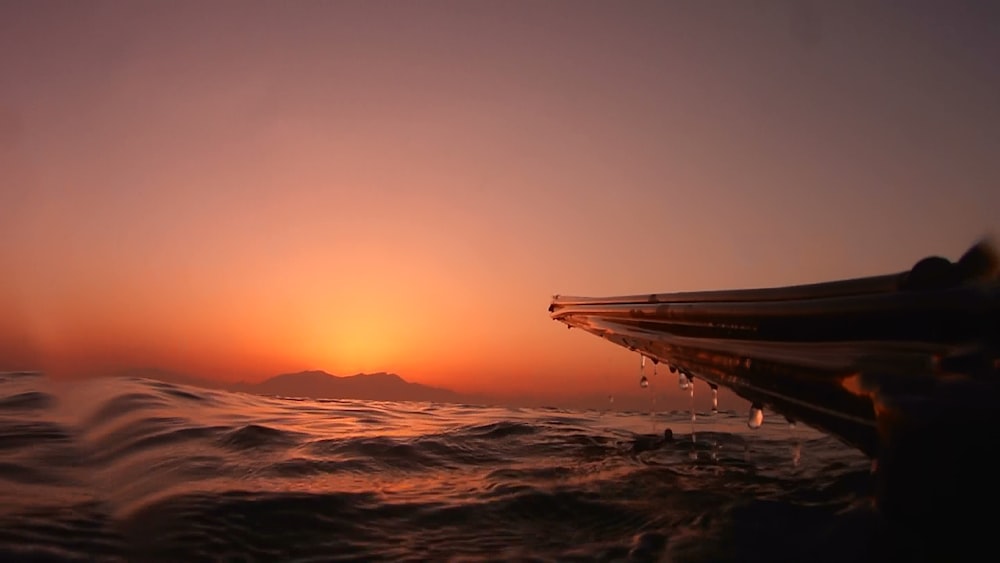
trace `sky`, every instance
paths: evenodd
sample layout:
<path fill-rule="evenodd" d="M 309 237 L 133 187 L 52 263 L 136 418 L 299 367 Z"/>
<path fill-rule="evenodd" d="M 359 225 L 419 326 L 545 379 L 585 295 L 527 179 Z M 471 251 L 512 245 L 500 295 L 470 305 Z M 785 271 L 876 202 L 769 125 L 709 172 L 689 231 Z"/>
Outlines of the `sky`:
<path fill-rule="evenodd" d="M 638 388 L 638 356 L 549 319 L 547 308 L 553 294 L 593 296 L 786 285 L 895 272 L 933 253 L 953 259 L 1000 227 L 1000 4 L 988 2 L 716 1 L 394 1 L 0 1 L 0 369 L 42 369 L 57 377 L 85 377 L 143 365 L 227 381 L 260 379 L 283 372 L 320 368 L 336 375 L 390 370 L 409 380 L 471 393 L 558 395 Z"/>

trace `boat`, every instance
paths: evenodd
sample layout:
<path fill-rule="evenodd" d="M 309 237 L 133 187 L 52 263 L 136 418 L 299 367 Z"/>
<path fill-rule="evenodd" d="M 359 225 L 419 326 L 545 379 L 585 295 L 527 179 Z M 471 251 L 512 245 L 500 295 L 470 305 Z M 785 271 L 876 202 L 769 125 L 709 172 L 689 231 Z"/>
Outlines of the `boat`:
<path fill-rule="evenodd" d="M 946 497 L 981 494 L 985 481 L 998 481 L 980 456 L 1000 452 L 1000 259 L 989 241 L 980 241 L 954 262 L 937 255 L 919 260 L 911 269 L 883 275 L 788 287 L 596 297 L 555 296 L 549 308 L 551 318 L 641 354 L 682 377 L 703 380 L 714 388 L 725 387 L 752 403 L 751 419 L 764 408 L 836 437 L 872 458 L 877 478 L 877 502 L 885 511 L 907 518 L 939 518 L 926 514 L 927 509 L 956 508 Z M 941 501 L 927 502 L 927 487 Z M 970 491 L 970 477 L 980 482 Z M 989 483 L 995 499 L 998 486 Z M 936 455 L 927 456 L 930 443 Z"/>

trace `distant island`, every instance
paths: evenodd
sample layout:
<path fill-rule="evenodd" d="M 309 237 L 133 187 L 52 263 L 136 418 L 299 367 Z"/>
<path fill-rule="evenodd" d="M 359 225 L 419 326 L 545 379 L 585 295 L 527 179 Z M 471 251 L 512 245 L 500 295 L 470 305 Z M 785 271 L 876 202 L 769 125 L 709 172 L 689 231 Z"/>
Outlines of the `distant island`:
<path fill-rule="evenodd" d="M 263 395 L 290 397 L 395 401 L 446 402 L 465 402 L 465 396 L 450 390 L 409 382 L 395 374 L 382 372 L 369 374 L 361 373 L 348 376 L 336 376 L 320 370 L 312 370 L 278 375 L 257 383 L 217 381 L 187 376 L 154 368 L 141 368 L 122 371 L 119 375 L 127 377 L 140 377 L 212 389 L 219 389 Z"/>
<path fill-rule="evenodd" d="M 398 375 L 384 372 L 369 374 L 361 373 L 349 376 L 337 376 L 318 370 L 314 370 L 275 376 L 257 384 L 237 384 L 233 390 L 265 395 L 323 398 L 398 401 L 461 402 L 459 394 L 449 390 L 406 381 Z"/>
<path fill-rule="evenodd" d="M 506 396 L 461 393 L 447 389 L 410 382 L 395 374 L 382 372 L 369 374 L 362 373 L 346 376 L 338 376 L 319 370 L 311 370 L 274 376 L 257 383 L 219 381 L 191 376 L 156 368 L 135 368 L 116 372 L 117 376 L 145 378 L 191 386 L 262 395 L 295 398 L 369 400 L 376 401 L 404 401 L 450 403 L 482 405 L 501 405 L 511 407 L 546 407 L 643 412 L 666 409 L 686 409 L 688 398 L 676 396 L 669 400 L 661 395 L 659 404 L 651 403 L 651 395 L 638 390 L 638 386 L 630 393 L 619 388 L 606 393 L 569 393 L 560 397 L 526 395 Z"/>

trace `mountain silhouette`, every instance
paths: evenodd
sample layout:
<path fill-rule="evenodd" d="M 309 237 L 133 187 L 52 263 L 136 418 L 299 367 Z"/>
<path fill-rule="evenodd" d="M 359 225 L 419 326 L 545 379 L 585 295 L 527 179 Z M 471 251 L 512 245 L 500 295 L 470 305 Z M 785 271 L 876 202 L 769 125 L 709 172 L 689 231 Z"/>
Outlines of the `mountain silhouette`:
<path fill-rule="evenodd" d="M 620 388 L 609 389 L 609 393 L 568 393 L 564 396 L 539 396 L 524 394 L 499 396 L 484 394 L 466 394 L 407 381 L 398 375 L 390 373 L 357 374 L 348 376 L 336 376 L 320 370 L 305 371 L 278 375 L 257 383 L 229 382 L 207 379 L 157 368 L 150 367 L 121 370 L 114 375 L 146 378 L 210 389 L 217 389 L 263 395 L 302 398 L 333 399 L 351 399 L 381 401 L 407 401 L 509 406 L 514 407 L 544 407 L 643 412 L 684 409 L 688 407 L 688 397 L 667 398 L 661 391 L 655 403 L 650 393 L 637 390 L 626 392 Z M 748 407 L 748 403 L 734 396 L 725 396 L 724 409 L 739 409 Z"/>
<path fill-rule="evenodd" d="M 257 383 L 216 381 L 151 367 L 126 369 L 116 372 L 115 376 L 144 378 L 210 389 L 217 389 L 263 395 L 290 397 L 370 400 L 383 401 L 416 401 L 462 403 L 468 402 L 469 397 L 450 390 L 409 382 L 395 374 L 382 372 L 370 374 L 361 373 L 349 376 L 336 376 L 320 370 L 314 370 L 278 375 Z"/>
<path fill-rule="evenodd" d="M 401 401 L 460 402 L 461 398 L 459 394 L 449 390 L 408 382 L 396 374 L 387 373 L 359 374 L 348 376 L 337 376 L 318 370 L 313 370 L 276 376 L 255 384 L 241 384 L 234 386 L 236 390 L 257 394 L 296 397 Z"/>

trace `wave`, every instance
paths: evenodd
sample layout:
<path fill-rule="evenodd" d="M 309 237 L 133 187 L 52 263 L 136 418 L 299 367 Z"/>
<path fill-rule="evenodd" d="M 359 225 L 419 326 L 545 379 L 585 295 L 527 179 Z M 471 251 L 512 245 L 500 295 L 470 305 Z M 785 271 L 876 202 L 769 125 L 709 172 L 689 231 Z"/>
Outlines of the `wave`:
<path fill-rule="evenodd" d="M 686 411 L 646 414 L 336 400 L 284 399 L 205 390 L 147 379 L 129 378 L 60 383 L 37 377 L 4 377 L 0 386 L 0 559 L 35 560 L 393 560 L 675 560 L 704 561 L 761 559 L 858 560 L 871 556 L 871 538 L 879 531 L 869 503 L 868 459 L 815 432 L 774 423 L 752 433 L 735 413 L 701 416 L 695 425 Z M 673 428 L 673 441 L 663 438 L 665 428 Z"/>

